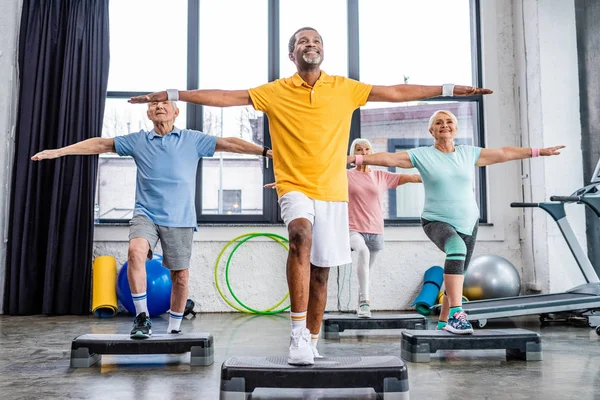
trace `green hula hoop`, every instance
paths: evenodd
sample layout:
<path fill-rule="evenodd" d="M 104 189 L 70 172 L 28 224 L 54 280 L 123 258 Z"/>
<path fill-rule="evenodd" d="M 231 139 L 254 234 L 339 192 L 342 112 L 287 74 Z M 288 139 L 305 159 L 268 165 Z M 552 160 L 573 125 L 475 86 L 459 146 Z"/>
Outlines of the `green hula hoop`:
<path fill-rule="evenodd" d="M 238 240 L 253 235 L 269 237 L 282 245 L 285 249 L 289 251 L 288 246 L 284 243 L 289 241 L 282 236 L 274 234 L 253 232 L 251 233 L 244 234 L 234 238 L 225 245 L 219 254 L 215 264 L 214 275 L 215 284 L 218 292 L 223 300 L 231 307 L 239 312 L 248 313 L 253 313 L 245 309 L 240 308 L 227 299 L 219 284 L 218 273 L 219 263 L 223 255 L 229 246 Z M 289 297 L 289 292 L 279 303 L 269 308 L 259 312 L 260 313 L 265 313 L 269 315 L 275 314 L 271 311 L 279 306 Z"/>
<path fill-rule="evenodd" d="M 285 311 L 289 309 L 290 305 L 284 308 L 277 310 L 272 310 L 282 304 L 289 296 L 289 291 L 286 295 L 281 301 L 274 306 L 269 309 L 260 311 L 261 310 L 256 310 L 247 306 L 236 296 L 231 287 L 229 279 L 229 266 L 232 259 L 233 255 L 238 248 L 244 243 L 249 240 L 256 237 L 264 236 L 269 237 L 275 240 L 276 239 L 283 240 L 287 242 L 289 241 L 285 238 L 276 234 L 260 233 L 255 233 L 251 234 L 248 234 L 246 238 L 242 240 L 234 247 L 229 256 L 227 261 L 225 274 L 226 278 L 226 282 L 230 293 L 232 296 L 242 307 L 251 312 L 260 314 L 269 315 L 277 314 Z M 287 250 L 287 246 L 285 246 Z"/>

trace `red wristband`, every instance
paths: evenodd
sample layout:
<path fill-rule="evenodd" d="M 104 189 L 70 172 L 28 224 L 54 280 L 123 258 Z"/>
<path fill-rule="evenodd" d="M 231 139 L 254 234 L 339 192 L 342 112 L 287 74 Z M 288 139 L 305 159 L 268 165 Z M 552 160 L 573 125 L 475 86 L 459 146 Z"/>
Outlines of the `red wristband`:
<path fill-rule="evenodd" d="M 540 149 L 538 148 L 531 148 L 531 157 L 534 158 L 539 156 L 540 154 Z"/>
<path fill-rule="evenodd" d="M 361 155 L 355 155 L 355 164 L 358 168 L 358 166 L 362 166 L 363 162 L 363 156 Z"/>

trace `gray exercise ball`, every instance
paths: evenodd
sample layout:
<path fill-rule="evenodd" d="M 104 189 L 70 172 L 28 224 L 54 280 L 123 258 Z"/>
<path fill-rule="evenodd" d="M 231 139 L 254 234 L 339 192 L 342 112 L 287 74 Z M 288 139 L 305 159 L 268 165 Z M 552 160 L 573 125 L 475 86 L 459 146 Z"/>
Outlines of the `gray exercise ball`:
<path fill-rule="evenodd" d="M 519 273 L 515 267 L 507 260 L 499 256 L 491 255 L 482 255 L 472 259 L 466 271 L 463 290 L 463 294 L 470 300 L 480 300 L 487 299 L 518 296 L 520 292 L 521 282 Z"/>

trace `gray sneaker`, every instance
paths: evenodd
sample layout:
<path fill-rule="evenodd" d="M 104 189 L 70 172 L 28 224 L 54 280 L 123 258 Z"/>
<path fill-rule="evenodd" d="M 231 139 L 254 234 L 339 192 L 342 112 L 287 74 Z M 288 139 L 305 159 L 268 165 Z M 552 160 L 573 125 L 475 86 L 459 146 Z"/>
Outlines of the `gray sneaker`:
<path fill-rule="evenodd" d="M 357 312 L 357 317 L 360 318 L 371 318 L 371 314 L 370 305 L 368 301 L 364 301 L 359 304 L 359 306 Z"/>

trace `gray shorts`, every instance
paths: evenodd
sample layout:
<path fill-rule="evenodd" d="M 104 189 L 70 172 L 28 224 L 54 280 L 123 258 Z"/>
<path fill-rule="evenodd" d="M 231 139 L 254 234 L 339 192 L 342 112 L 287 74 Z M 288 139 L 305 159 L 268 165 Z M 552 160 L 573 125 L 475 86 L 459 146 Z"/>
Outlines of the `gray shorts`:
<path fill-rule="evenodd" d="M 129 240 L 136 238 L 144 238 L 148 241 L 150 248 L 148 254 L 148 260 L 152 259 L 152 254 L 160 238 L 163 254 L 162 264 L 170 270 L 183 270 L 189 268 L 192 248 L 194 227 L 169 227 L 156 224 L 144 215 L 134 215 L 130 222 Z"/>
<path fill-rule="evenodd" d="M 384 234 L 379 234 L 369 233 L 357 232 L 364 238 L 365 244 L 370 251 L 380 251 L 384 249 Z"/>

